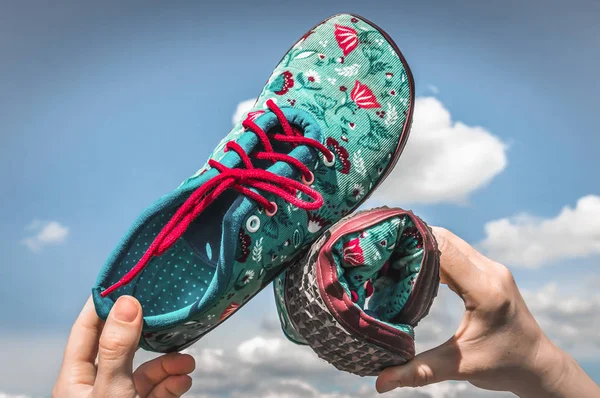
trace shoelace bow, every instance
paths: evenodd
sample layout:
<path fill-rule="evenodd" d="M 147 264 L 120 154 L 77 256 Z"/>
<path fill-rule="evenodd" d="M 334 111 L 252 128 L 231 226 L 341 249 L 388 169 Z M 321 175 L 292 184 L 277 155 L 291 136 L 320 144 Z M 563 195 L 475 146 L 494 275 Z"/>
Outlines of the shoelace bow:
<path fill-rule="evenodd" d="M 117 289 L 130 283 L 147 265 L 152 258 L 164 254 L 185 232 L 193 220 L 226 190 L 232 188 L 261 205 L 269 216 L 275 215 L 278 206 L 250 188 L 271 193 L 300 208 L 307 210 L 314 210 L 322 207 L 323 199 L 319 192 L 309 187 L 315 178 L 310 169 L 300 161 L 288 155 L 275 152 L 271 144 L 270 139 L 291 144 L 294 147 L 301 145 L 311 146 L 323 154 L 329 162 L 333 161 L 334 155 L 325 145 L 313 139 L 305 137 L 300 133 L 294 130 L 279 107 L 270 99 L 265 104 L 276 116 L 285 133 L 269 135 L 249 118 L 242 123 L 243 128 L 256 133 L 265 151 L 256 153 L 255 158 L 274 162 L 282 161 L 294 166 L 301 172 L 303 183 L 291 178 L 280 176 L 262 169 L 255 168 L 249 156 L 241 146 L 233 141 L 227 142 L 224 152 L 231 150 L 237 153 L 245 168 L 229 168 L 211 158 L 208 162 L 209 166 L 219 171 L 218 175 L 212 178 L 194 191 L 162 229 L 135 266 L 117 282 L 102 292 L 100 296 L 105 297 Z M 296 196 L 297 191 L 302 191 L 314 201 L 305 201 Z"/>

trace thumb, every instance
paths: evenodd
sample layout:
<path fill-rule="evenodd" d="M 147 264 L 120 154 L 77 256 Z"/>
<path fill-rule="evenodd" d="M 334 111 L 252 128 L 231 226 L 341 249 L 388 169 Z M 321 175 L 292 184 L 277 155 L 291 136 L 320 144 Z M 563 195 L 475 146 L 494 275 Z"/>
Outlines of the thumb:
<path fill-rule="evenodd" d="M 387 392 L 399 387 L 417 387 L 457 378 L 458 374 L 460 355 L 458 348 L 453 338 L 442 345 L 420 354 L 404 365 L 388 368 L 382 371 L 379 375 L 376 382 L 376 388 L 379 393 Z"/>
<path fill-rule="evenodd" d="M 440 275 L 441 283 L 447 284 L 449 288 L 459 295 L 466 303 L 476 304 L 484 298 L 488 296 L 489 290 L 487 286 L 487 275 L 479 268 L 474 264 L 471 258 L 475 258 L 478 253 L 469 245 L 451 232 L 443 228 L 433 227 L 433 231 L 437 241 L 440 254 Z"/>
<path fill-rule="evenodd" d="M 138 346 L 142 328 L 142 313 L 141 306 L 137 300 L 130 296 L 122 296 L 115 303 L 109 315 L 99 340 L 98 363 L 98 372 L 94 388 L 95 396 L 127 396 L 130 390 L 132 394 L 136 394 L 133 382 L 133 358 Z"/>

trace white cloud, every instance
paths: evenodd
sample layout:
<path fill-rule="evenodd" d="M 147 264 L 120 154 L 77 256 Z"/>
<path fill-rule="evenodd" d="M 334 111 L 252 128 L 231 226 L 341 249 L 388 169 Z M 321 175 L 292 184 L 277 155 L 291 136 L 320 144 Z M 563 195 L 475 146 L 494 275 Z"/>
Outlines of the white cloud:
<path fill-rule="evenodd" d="M 39 252 L 44 246 L 60 244 L 64 242 L 68 236 L 69 232 L 69 228 L 56 221 L 45 221 L 35 220 L 25 228 L 31 234 L 20 242 L 27 246 L 32 252 Z"/>
<path fill-rule="evenodd" d="M 0 398 L 30 398 L 29 396 L 25 395 L 13 395 L 5 393 L 0 392 Z"/>
<path fill-rule="evenodd" d="M 424 387 L 419 391 L 429 394 L 433 398 L 452 398 L 457 397 L 459 392 L 465 392 L 469 387 L 467 383 L 458 383 L 454 384 L 446 383 L 441 384 L 434 384 Z"/>
<path fill-rule="evenodd" d="M 270 313 L 260 324 L 259 333 L 225 349 L 203 348 L 197 344 L 186 351 L 197 358 L 197 369 L 192 376 L 194 381 L 192 389 L 187 396 L 199 398 L 213 398 L 225 396 L 237 398 L 265 397 L 270 398 L 372 398 L 381 396 L 375 390 L 375 378 L 370 377 L 362 378 L 340 371 L 318 358 L 310 348 L 296 345 L 283 338 L 280 329 L 275 327 L 277 321 L 274 313 Z M 443 342 L 452 334 L 459 323 L 462 301 L 448 289 L 442 286 L 439 296 L 429 314 L 417 328 L 418 351 L 432 347 Z M 476 388 L 465 382 L 447 382 L 420 388 L 402 388 L 388 395 L 403 398 L 420 398 L 493 397 L 497 398 L 511 396 L 506 394 L 487 392 Z"/>
<path fill-rule="evenodd" d="M 222 371 L 226 368 L 226 364 L 224 361 L 224 350 L 220 349 L 211 349 L 207 348 L 194 355 L 196 360 L 196 366 L 204 372 L 209 373 L 214 373 Z M 189 352 L 187 350 L 183 352 Z"/>
<path fill-rule="evenodd" d="M 507 166 L 507 146 L 498 138 L 482 127 L 472 126 L 452 120 L 450 112 L 434 97 L 423 97 L 416 99 L 413 124 L 408 142 L 397 165 L 385 182 L 373 196 L 380 200 L 405 204 L 414 203 L 435 203 L 448 202 L 462 204 L 466 202 L 470 194 L 487 184 Z"/>
<path fill-rule="evenodd" d="M 573 355 L 579 358 L 598 358 L 600 354 L 600 335 L 598 331 L 600 327 L 600 294 L 596 293 L 584 295 L 568 294 L 560 290 L 558 283 L 551 283 L 534 292 L 526 290 L 522 291 L 524 299 L 540 325 L 553 341 Z"/>
<path fill-rule="evenodd" d="M 56 380 L 61 363 L 66 338 L 66 334 L 58 334 L 48 331 L 39 333 L 39 328 L 29 328 L 32 330 L 23 330 L 12 332 L 0 328 L 0 351 L 2 359 L 0 365 L 0 398 L 29 397 L 36 397 L 45 396 L 51 391 Z"/>
<path fill-rule="evenodd" d="M 492 221 L 485 224 L 486 237 L 480 244 L 481 248 L 493 259 L 511 265 L 535 268 L 561 259 L 585 257 L 600 253 L 600 196 L 589 195 L 581 198 L 577 202 L 575 208 L 565 206 L 556 217 L 548 218 L 537 218 L 526 214 Z"/>
<path fill-rule="evenodd" d="M 241 119 L 244 114 L 245 113 L 249 111 L 254 105 L 256 101 L 256 98 L 252 98 L 254 99 L 250 99 L 240 102 L 237 106 L 232 118 L 232 124 L 236 124 Z"/>
<path fill-rule="evenodd" d="M 248 363 L 255 364 L 275 359 L 281 351 L 282 340 L 277 338 L 267 339 L 260 336 L 257 336 L 244 342 L 238 346 L 238 354 L 241 360 Z"/>
<path fill-rule="evenodd" d="M 286 366 L 293 364 L 294 368 L 303 366 L 312 367 L 317 366 L 317 369 L 325 369 L 329 366 L 324 362 L 320 360 L 315 361 L 314 353 L 304 347 L 299 347 L 295 345 L 288 346 L 288 342 L 280 337 L 266 338 L 259 335 L 241 343 L 237 349 L 237 353 L 240 360 L 245 363 L 255 365 L 267 365 L 278 364 L 283 369 L 287 369 Z"/>
<path fill-rule="evenodd" d="M 259 396 L 269 398 L 374 398 L 379 396 L 374 387 L 375 378 L 362 378 L 338 371 L 333 367 L 320 360 L 309 348 L 297 346 L 282 338 L 267 338 L 256 336 L 240 344 L 236 350 L 228 350 L 216 354 L 210 350 L 193 347 L 186 352 L 197 357 L 197 369 L 192 376 L 194 382 L 192 389 L 187 396 L 199 398 L 213 398 L 225 396 L 237 398 L 251 398 Z M 469 397 L 504 397 L 509 395 L 482 391 L 465 382 L 446 382 L 420 388 L 406 388 L 395 391 L 394 396 L 402 398 L 444 398 Z M 213 367 L 206 368 L 201 365 L 211 356 L 225 365 L 216 372 Z M 260 358 L 256 359 L 248 357 L 255 354 Z"/>

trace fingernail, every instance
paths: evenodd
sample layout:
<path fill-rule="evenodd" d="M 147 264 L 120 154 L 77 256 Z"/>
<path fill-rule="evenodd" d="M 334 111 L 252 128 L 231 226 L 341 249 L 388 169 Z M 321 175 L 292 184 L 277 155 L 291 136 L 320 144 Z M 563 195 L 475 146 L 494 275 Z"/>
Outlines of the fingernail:
<path fill-rule="evenodd" d="M 129 323 L 134 321 L 137 317 L 139 311 L 139 307 L 133 298 L 128 296 L 121 296 L 116 302 L 114 306 L 114 317 L 118 320 Z"/>

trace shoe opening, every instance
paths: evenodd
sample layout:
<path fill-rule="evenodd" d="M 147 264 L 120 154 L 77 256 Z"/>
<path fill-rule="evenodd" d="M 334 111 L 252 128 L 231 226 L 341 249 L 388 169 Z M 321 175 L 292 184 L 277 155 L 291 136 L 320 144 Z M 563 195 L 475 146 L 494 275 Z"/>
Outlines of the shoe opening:
<path fill-rule="evenodd" d="M 187 307 L 200 301 L 206 294 L 215 274 L 221 251 L 222 229 L 222 220 L 238 196 L 237 192 L 231 191 L 223 194 L 193 221 L 183 236 L 174 243 L 164 254 L 153 258 L 135 280 L 111 294 L 113 300 L 122 295 L 132 295 L 140 301 L 145 316 L 164 315 Z M 164 210 L 146 222 L 123 252 L 117 265 L 113 268 L 105 283 L 107 287 L 118 281 L 134 266 L 176 210 L 177 206 L 172 209 Z"/>
<path fill-rule="evenodd" d="M 405 214 L 384 220 L 363 230 L 342 236 L 333 246 L 331 251 L 336 265 L 339 281 L 355 304 L 375 319 L 397 326 L 402 324 L 401 313 L 411 295 L 422 264 L 424 254 L 422 237 L 410 216 Z"/>

